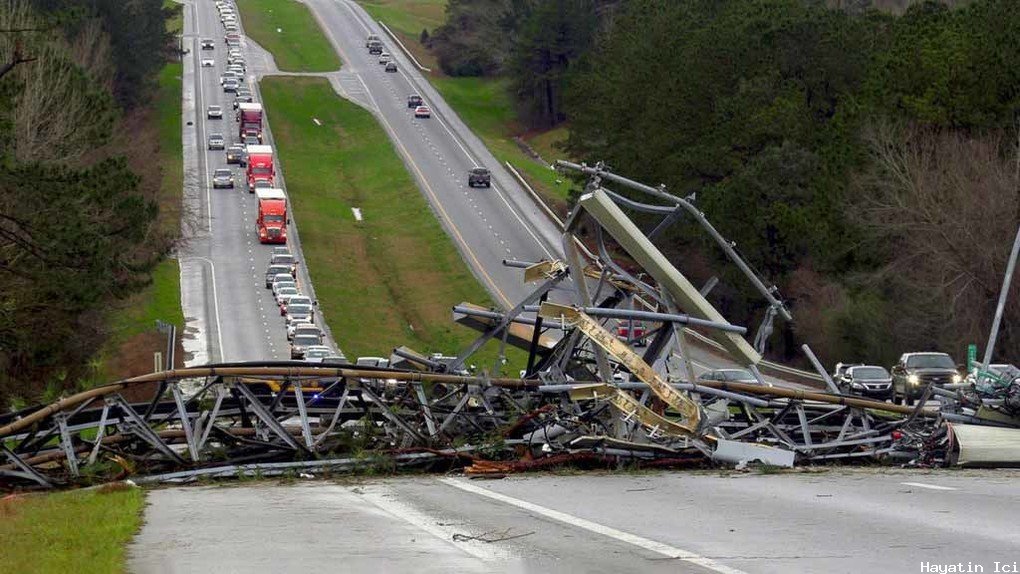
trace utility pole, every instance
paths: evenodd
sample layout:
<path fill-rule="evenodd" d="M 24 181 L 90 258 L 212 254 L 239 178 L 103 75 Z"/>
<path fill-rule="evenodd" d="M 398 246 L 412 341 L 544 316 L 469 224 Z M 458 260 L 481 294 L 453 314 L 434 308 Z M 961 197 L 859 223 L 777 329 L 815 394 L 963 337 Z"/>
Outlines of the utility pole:
<path fill-rule="evenodd" d="M 989 339 L 985 351 L 983 361 L 983 369 L 987 370 L 992 359 L 992 355 L 998 334 L 1005 305 L 1011 285 L 1012 277 L 1014 273 L 1018 256 L 1020 252 L 1020 228 L 1018 228 L 1008 263 L 991 329 Z"/>

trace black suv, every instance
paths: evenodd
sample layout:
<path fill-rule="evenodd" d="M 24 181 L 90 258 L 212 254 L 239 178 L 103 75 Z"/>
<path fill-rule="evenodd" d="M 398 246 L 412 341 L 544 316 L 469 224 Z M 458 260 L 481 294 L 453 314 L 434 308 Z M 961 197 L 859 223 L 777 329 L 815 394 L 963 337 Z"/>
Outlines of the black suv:
<path fill-rule="evenodd" d="M 420 95 L 416 94 L 408 95 L 407 102 L 407 107 L 412 109 L 417 107 L 423 105 L 423 99 Z"/>
<path fill-rule="evenodd" d="M 488 169 L 481 167 L 475 167 L 470 170 L 469 174 L 468 183 L 469 187 L 483 186 L 488 188 L 491 187 L 491 174 Z"/>
<path fill-rule="evenodd" d="M 907 405 L 912 405 L 916 399 L 920 397 L 927 385 L 931 384 L 942 386 L 961 382 L 962 378 L 953 360 L 948 354 L 935 352 L 904 353 L 892 369 L 893 385 L 893 401 L 897 403 L 905 401 Z"/>

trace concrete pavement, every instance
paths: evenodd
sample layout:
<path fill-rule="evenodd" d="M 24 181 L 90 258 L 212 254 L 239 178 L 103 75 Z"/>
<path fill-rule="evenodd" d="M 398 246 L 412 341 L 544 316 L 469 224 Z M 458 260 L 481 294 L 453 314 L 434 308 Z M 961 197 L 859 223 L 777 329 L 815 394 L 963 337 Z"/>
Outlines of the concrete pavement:
<path fill-rule="evenodd" d="M 179 488 L 151 491 L 146 526 L 130 549 L 132 571 L 140 573 L 208 571 L 243 572 L 339 571 L 350 572 L 714 572 L 737 573 L 920 572 L 921 562 L 984 564 L 990 573 L 993 562 L 1020 560 L 1020 534 L 1014 526 L 1020 503 L 1016 471 L 915 471 L 852 469 L 774 475 L 707 472 L 515 476 L 497 481 L 473 481 L 461 478 L 426 477 L 335 483 L 310 480 L 291 485 Z"/>

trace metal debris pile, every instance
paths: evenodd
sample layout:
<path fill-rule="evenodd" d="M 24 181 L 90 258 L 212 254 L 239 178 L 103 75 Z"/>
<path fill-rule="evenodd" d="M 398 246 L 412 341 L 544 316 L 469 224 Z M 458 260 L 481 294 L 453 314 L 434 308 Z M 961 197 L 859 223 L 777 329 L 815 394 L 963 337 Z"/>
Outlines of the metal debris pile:
<path fill-rule="evenodd" d="M 407 348 L 395 348 L 386 369 L 286 361 L 213 365 L 162 372 L 118 382 L 0 417 L 0 487 L 76 485 L 130 476 L 137 482 L 171 482 L 235 476 L 313 475 L 328 472 L 464 467 L 470 475 L 496 476 L 566 464 L 613 468 L 623 465 L 674 468 L 715 465 L 783 467 L 840 460 L 890 461 L 913 465 L 1015 465 L 1020 457 L 1020 377 L 989 369 L 967 384 L 928 388 L 916 406 L 902 406 L 842 394 L 819 366 L 817 374 L 773 364 L 761 359 L 776 316 L 793 320 L 775 288 L 764 283 L 688 199 L 621 178 L 601 168 L 567 165 L 591 175 L 588 188 L 563 227 L 564 261 L 510 262 L 535 289 L 509 311 L 462 303 L 453 307 L 455 322 L 480 331 L 478 338 L 456 356 L 423 355 Z M 730 324 L 706 299 L 714 281 L 699 290 L 650 241 L 685 215 L 699 223 L 762 295 L 768 308 L 751 344 L 745 338 L 747 328 Z M 466 366 L 473 354 L 491 341 L 527 351 L 527 366 L 518 377 L 494 377 Z M 752 372 L 753 383 L 698 379 L 696 365 L 706 355 Z M 606 179 L 661 199 L 669 205 L 644 204 L 602 187 Z M 651 232 L 642 232 L 620 206 L 663 217 Z M 582 223 L 593 230 L 594 246 L 585 245 L 576 234 Z M 144 386 L 152 399 L 133 403 L 124 398 Z M 626 253 L 626 266 L 610 253 Z M 807 345 L 803 352 L 818 366 Z"/>

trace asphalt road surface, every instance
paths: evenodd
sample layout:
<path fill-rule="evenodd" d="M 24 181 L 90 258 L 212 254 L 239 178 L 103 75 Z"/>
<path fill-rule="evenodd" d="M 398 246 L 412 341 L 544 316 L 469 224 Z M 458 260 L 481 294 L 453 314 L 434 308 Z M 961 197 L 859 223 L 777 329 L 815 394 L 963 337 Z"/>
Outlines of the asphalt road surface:
<path fill-rule="evenodd" d="M 224 150 L 207 150 L 207 137 L 212 134 L 222 134 L 228 145 L 239 142 L 233 107 L 233 94 L 222 91 L 219 78 L 226 68 L 227 47 L 224 41 L 224 31 L 213 2 L 185 2 L 185 24 L 183 42 L 191 51 L 183 57 L 185 202 L 184 243 L 180 253 L 182 276 L 182 304 L 187 321 L 184 340 L 189 365 L 220 361 L 289 359 L 289 349 L 283 319 L 269 290 L 264 288 L 264 272 L 274 245 L 260 245 L 255 232 L 257 201 L 244 187 L 244 170 L 237 165 L 227 166 Z M 211 182 L 213 170 L 231 167 L 235 178 L 235 189 L 213 189 Z M 260 102 L 252 68 L 262 60 L 256 50 L 248 50 L 248 84 Z M 300 242 L 294 221 L 288 230 L 288 247 L 301 259 Z M 299 265 L 299 286 L 306 295 L 315 296 L 305 268 Z M 207 107 L 216 103 L 223 108 L 223 119 L 207 119 Z M 212 50 L 201 50 L 201 39 L 212 39 L 217 46 Z M 285 188 L 282 172 L 277 165 L 277 187 Z M 264 127 L 264 143 L 272 145 L 272 133 Z M 201 59 L 215 59 L 214 67 L 201 67 Z M 316 315 L 317 324 L 324 326 L 321 315 Z"/>
<path fill-rule="evenodd" d="M 399 153 L 466 262 L 497 302 L 508 309 L 531 293 L 535 286 L 523 284 L 523 270 L 502 265 L 504 259 L 531 261 L 563 257 L 560 231 L 515 179 L 470 130 L 380 26 L 355 2 L 348 0 L 305 0 L 344 62 L 339 83 L 343 95 L 373 111 L 389 135 Z M 695 342 L 689 349 L 697 375 L 715 368 L 735 368 L 741 366 L 723 355 Z M 371 33 L 383 39 L 385 49 L 398 64 L 397 73 L 387 73 L 377 56 L 369 55 L 364 40 Z M 468 169 L 481 164 L 493 173 L 493 188 L 470 188 L 467 184 Z M 432 118 L 416 119 L 406 102 L 409 94 L 420 94 L 432 110 Z M 550 295 L 553 301 L 576 302 L 572 280 L 567 280 Z M 774 384 L 789 385 L 786 381 L 773 377 L 765 377 Z"/>
<path fill-rule="evenodd" d="M 911 472 L 894 470 L 853 469 L 774 475 L 713 472 L 515 477 L 494 481 L 426 477 L 341 484 L 320 481 L 226 488 L 177 488 L 152 491 L 144 528 L 131 547 L 129 568 L 136 573 L 177 572 L 566 572 L 817 573 L 842 572 L 922 572 L 921 564 L 980 564 L 993 573 L 995 563 L 1020 561 L 1020 532 L 1014 527 L 1020 504 L 1016 471 Z"/>
<path fill-rule="evenodd" d="M 525 297 L 535 287 L 523 284 L 523 270 L 503 267 L 503 259 L 533 261 L 562 257 L 558 231 L 510 175 L 463 123 L 379 27 L 353 2 L 326 0 L 305 0 L 344 62 L 344 74 L 356 99 L 368 104 L 390 136 L 397 150 L 464 258 L 478 278 L 500 305 L 509 308 Z M 386 51 L 398 62 L 398 72 L 386 73 L 377 56 L 369 55 L 364 40 L 371 33 L 385 39 Z M 474 166 L 485 166 L 493 172 L 492 188 L 468 188 L 467 173 Z M 406 99 L 409 94 L 421 94 L 432 110 L 432 118 L 415 119 Z"/>

